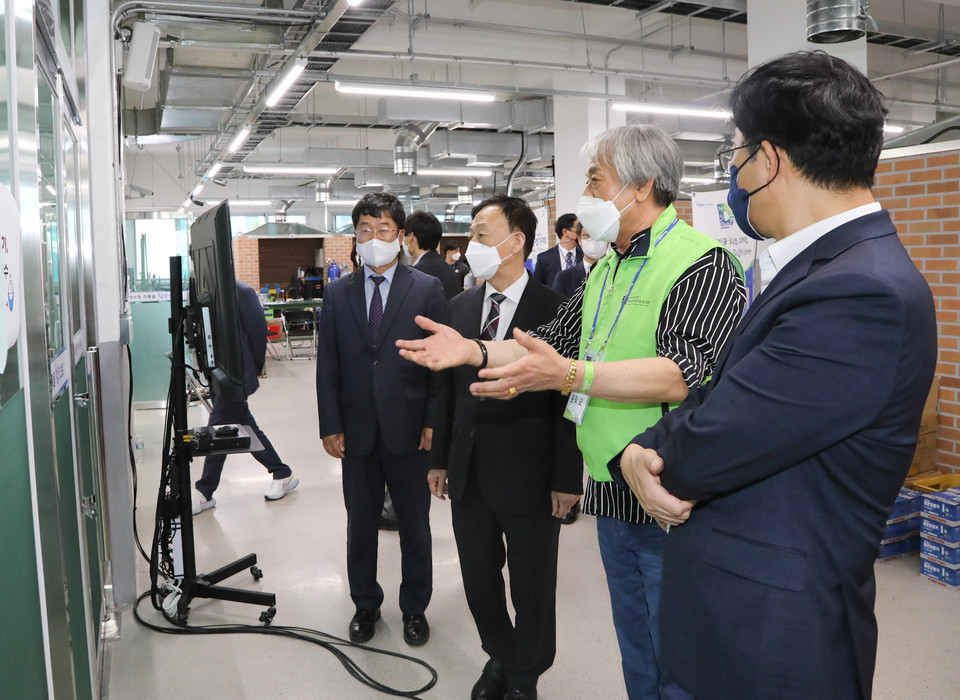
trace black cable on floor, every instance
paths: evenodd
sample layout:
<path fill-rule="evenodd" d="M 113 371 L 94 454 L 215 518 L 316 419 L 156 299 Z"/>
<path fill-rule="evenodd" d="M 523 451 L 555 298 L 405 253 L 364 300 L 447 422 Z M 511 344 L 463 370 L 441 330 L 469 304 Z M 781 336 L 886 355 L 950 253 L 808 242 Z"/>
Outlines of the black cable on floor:
<path fill-rule="evenodd" d="M 138 607 L 142 600 L 153 593 L 152 589 L 143 593 L 138 597 L 133 609 L 134 616 L 138 623 L 147 628 L 163 634 L 184 635 L 255 634 L 286 637 L 317 645 L 330 652 L 344 667 L 351 676 L 365 686 L 391 696 L 417 699 L 419 695 L 432 689 L 437 683 L 438 675 L 435 669 L 423 660 L 400 653 L 354 643 L 317 630 L 299 627 L 240 625 L 210 625 L 192 626 L 175 621 L 164 613 L 164 619 L 173 626 L 161 626 L 148 622 L 140 616 Z M 426 669 L 431 677 L 430 681 L 421 687 L 413 690 L 401 690 L 377 681 L 340 647 L 350 647 L 411 662 Z"/>

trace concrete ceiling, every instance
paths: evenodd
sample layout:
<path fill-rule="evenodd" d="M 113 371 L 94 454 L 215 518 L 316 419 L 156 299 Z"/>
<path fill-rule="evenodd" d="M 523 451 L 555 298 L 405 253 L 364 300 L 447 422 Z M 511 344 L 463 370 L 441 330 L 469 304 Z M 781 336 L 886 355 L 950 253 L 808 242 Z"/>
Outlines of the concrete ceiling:
<path fill-rule="evenodd" d="M 723 106 L 726 92 L 747 67 L 747 1 L 567 0 L 367 0 L 355 8 L 343 0 L 233 0 L 229 3 L 126 3 L 117 24 L 126 38 L 135 20 L 159 25 L 161 36 L 155 79 L 146 93 L 123 90 L 124 131 L 127 136 L 125 167 L 130 210 L 176 210 L 215 162 L 224 165 L 203 197 L 266 198 L 271 190 L 310 193 L 317 177 L 256 176 L 243 172 L 242 164 L 256 161 L 312 164 L 347 168 L 333 185 L 334 198 L 354 198 L 362 191 L 355 186 L 384 179 L 399 129 L 409 122 L 438 124 L 419 156 L 420 168 L 465 166 L 468 160 L 496 163 L 493 176 L 471 180 L 482 195 L 502 187 L 520 155 L 520 131 L 535 135 L 536 149 L 526 153 L 514 183 L 515 192 L 539 198 L 548 192 L 553 144 L 553 114 L 560 96 L 586 96 Z M 960 114 L 960 37 L 960 2 L 872 0 L 868 38 L 868 73 L 890 100 L 890 122 L 911 131 Z M 496 92 L 497 102 L 481 104 L 342 95 L 334 90 L 335 80 L 488 89 Z M 730 127 L 700 119 L 656 118 L 679 139 L 691 175 L 712 173 L 712 157 Z M 454 198 L 465 178 L 398 176 L 389 187 L 412 200 Z M 307 67 L 277 106 L 266 107 L 263 100 L 272 81 L 299 56 Z M 235 153 L 227 145 L 245 124 L 252 134 Z M 290 211 L 314 205 L 307 196 Z"/>

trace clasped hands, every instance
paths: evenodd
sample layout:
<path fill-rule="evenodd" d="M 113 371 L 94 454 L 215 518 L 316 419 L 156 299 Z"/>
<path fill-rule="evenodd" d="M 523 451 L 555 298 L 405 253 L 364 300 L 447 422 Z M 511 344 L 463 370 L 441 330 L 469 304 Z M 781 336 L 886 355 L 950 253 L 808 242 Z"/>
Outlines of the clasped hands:
<path fill-rule="evenodd" d="M 663 461 L 655 451 L 635 444 L 629 444 L 621 456 L 621 468 L 624 479 L 632 491 L 637 497 L 644 511 L 651 516 L 666 530 L 670 526 L 682 524 L 687 521 L 696 502 L 678 499 L 667 491 L 661 484 L 659 476 L 663 469 Z"/>
<path fill-rule="evenodd" d="M 526 352 L 521 357 L 500 367 L 489 367 L 479 371 L 479 377 L 485 381 L 471 383 L 470 390 L 473 395 L 489 398 L 510 399 L 526 391 L 560 390 L 569 367 L 569 361 L 561 356 L 546 342 L 532 337 L 524 331 L 514 329 L 513 336 L 518 346 Z M 431 334 L 425 338 L 416 340 L 397 340 L 397 347 L 401 356 L 431 370 L 440 370 L 468 364 L 476 364 L 482 356 L 476 342 L 462 336 L 454 329 L 418 315 L 415 320 L 419 326 Z"/>

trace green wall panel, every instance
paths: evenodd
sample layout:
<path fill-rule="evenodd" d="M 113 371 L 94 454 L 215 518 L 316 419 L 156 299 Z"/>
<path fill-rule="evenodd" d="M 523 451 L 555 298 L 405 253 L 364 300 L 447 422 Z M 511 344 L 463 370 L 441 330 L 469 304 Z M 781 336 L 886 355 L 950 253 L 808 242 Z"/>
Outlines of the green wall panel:
<path fill-rule="evenodd" d="M 133 341 L 131 345 L 133 373 L 134 401 L 166 401 L 170 378 L 170 360 L 164 355 L 171 350 L 171 337 L 168 330 L 170 314 L 170 302 L 134 302 L 130 304 L 133 327 Z"/>
<path fill-rule="evenodd" d="M 28 456 L 24 393 L 22 389 L 0 408 L 0 439 L 3 445 L 3 454 L 0 466 L 0 538 L 2 542 L 2 564 L 0 568 L 0 588 L 5 594 L 4 621 L 0 628 L 0 696 L 12 698 L 26 698 L 41 700 L 48 697 L 40 607 L 40 594 L 37 569 Z"/>

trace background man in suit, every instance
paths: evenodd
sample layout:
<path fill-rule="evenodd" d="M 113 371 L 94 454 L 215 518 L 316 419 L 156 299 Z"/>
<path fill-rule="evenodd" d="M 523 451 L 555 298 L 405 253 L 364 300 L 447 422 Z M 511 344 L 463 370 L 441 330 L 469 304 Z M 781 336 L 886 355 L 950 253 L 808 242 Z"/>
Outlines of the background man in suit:
<path fill-rule="evenodd" d="M 437 251 L 442 235 L 442 225 L 435 215 L 425 211 L 416 211 L 406 218 L 406 235 L 404 239 L 404 246 L 412 259 L 414 268 L 424 273 L 435 277 L 440 280 L 447 300 L 464 290 L 462 281 L 452 267 L 443 260 Z"/>
<path fill-rule="evenodd" d="M 432 547 L 429 520 L 429 490 L 426 483 L 427 459 L 435 416 L 435 379 L 429 372 L 400 358 L 394 346 L 396 339 L 420 332 L 413 319 L 417 314 L 445 321 L 447 304 L 438 280 L 398 263 L 405 220 L 403 207 L 393 195 L 371 192 L 359 200 L 352 213 L 357 245 L 363 264 L 357 271 L 327 285 L 320 319 L 317 376 L 320 433 L 326 453 L 342 460 L 343 489 L 347 514 L 347 566 L 351 597 L 357 609 L 348 629 L 353 642 L 365 642 L 374 636 L 384 594 L 376 579 L 378 534 L 377 521 L 383 505 L 385 484 L 392 495 L 400 533 L 402 576 L 399 603 L 403 616 L 405 641 L 413 646 L 426 643 L 430 631 L 424 613 L 432 593 Z"/>
<path fill-rule="evenodd" d="M 536 698 L 537 678 L 552 665 L 555 655 L 555 608 L 559 522 L 582 493 L 582 457 L 577 447 L 573 424 L 562 418 L 564 402 L 555 392 L 529 393 L 511 403 L 483 401 L 470 394 L 469 385 L 477 380 L 477 369 L 465 366 L 442 373 L 438 422 L 431 459 L 430 488 L 442 500 L 448 489 L 466 596 L 489 660 L 472 693 L 472 700 L 502 700 L 505 689 L 510 700 Z M 564 299 L 529 276 L 523 263 L 533 244 L 537 220 L 526 201 L 498 194 L 478 204 L 472 211 L 471 241 L 466 254 L 472 266 L 488 281 L 465 292 L 450 303 L 450 325 L 465 336 L 497 341 L 512 336 L 512 329 L 531 329 L 552 319 Z M 512 625 L 507 608 L 502 569 L 506 560 L 510 572 L 511 597 L 517 617 Z"/>
<path fill-rule="evenodd" d="M 582 225 L 578 221 L 576 229 L 577 236 L 580 247 L 583 252 L 583 259 L 580 264 L 566 270 L 559 272 L 555 278 L 552 288 L 560 293 L 566 298 L 572 297 L 577 290 L 583 283 L 595 263 L 607 253 L 610 248 L 609 243 L 594 239 L 588 233 L 583 230 Z"/>
<path fill-rule="evenodd" d="M 869 80 L 850 64 L 821 52 L 798 52 L 774 59 L 747 72 L 732 93 L 735 147 L 719 155 L 731 173 L 729 203 L 743 231 L 774 239 L 760 263 L 765 288 L 745 315 L 711 380 L 622 453 L 623 475 L 651 514 L 674 527 L 668 536 L 663 577 L 662 628 L 665 672 L 696 699 L 727 698 L 870 698 L 876 651 L 874 562 L 885 521 L 910 464 L 937 357 L 935 311 L 930 289 L 903 247 L 888 216 L 874 200 L 870 189 L 883 142 L 884 100 Z"/>
<path fill-rule="evenodd" d="M 422 319 L 421 326 L 434 333 L 423 340 L 398 342 L 403 356 L 435 369 L 465 364 L 484 366 L 470 392 L 479 396 L 508 399 L 524 392 L 551 389 L 569 395 L 571 418 L 577 422 L 577 439 L 590 475 L 584 491 L 583 512 L 597 516 L 598 541 L 606 575 L 628 697 L 632 700 L 656 699 L 660 683 L 659 602 L 665 533 L 645 511 L 630 490 L 613 483 L 606 464 L 634 437 L 640 425 L 652 425 L 711 374 L 720 352 L 742 314 L 745 294 L 737 259 L 715 241 L 679 219 L 673 203 L 679 191 L 684 162 L 678 146 L 660 126 L 639 124 L 612 128 L 596 136 L 583 149 L 590 162 L 578 217 L 594 238 L 611 241 L 616 253 L 605 257 L 553 320 L 529 334 L 515 330 L 513 340 L 479 344 L 449 329 Z"/>
<path fill-rule="evenodd" d="M 292 470 L 281 459 L 267 437 L 259 427 L 249 408 L 247 401 L 230 401 L 213 393 L 213 408 L 207 425 L 239 424 L 250 426 L 265 449 L 250 454 L 271 473 L 273 479 L 264 496 L 268 500 L 278 500 L 298 486 L 300 480 L 292 474 Z M 237 281 L 236 286 L 241 336 L 241 349 L 244 368 L 244 384 L 248 397 L 259 388 L 259 376 L 263 370 L 267 344 L 267 326 L 263 310 L 256 292 L 246 284 Z M 195 483 L 192 501 L 192 511 L 194 515 L 216 506 L 216 499 L 212 497 L 218 486 L 226 458 L 226 454 L 208 455 L 205 459 L 201 477 Z"/>
<path fill-rule="evenodd" d="M 443 243 L 440 251 L 443 256 L 445 261 L 453 270 L 457 274 L 462 290 L 465 279 L 470 272 L 470 265 L 462 258 L 460 247 L 457 242 L 451 240 Z"/>
<path fill-rule="evenodd" d="M 534 277 L 548 287 L 553 285 L 553 281 L 559 272 L 573 267 L 581 262 L 583 257 L 583 252 L 578 243 L 576 233 L 577 218 L 576 214 L 569 213 L 559 216 L 555 225 L 555 232 L 558 240 L 557 245 L 541 253 L 537 257 L 534 269 Z"/>

